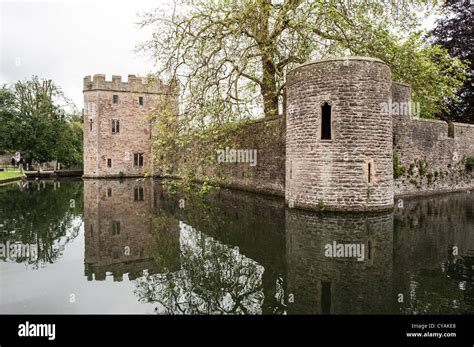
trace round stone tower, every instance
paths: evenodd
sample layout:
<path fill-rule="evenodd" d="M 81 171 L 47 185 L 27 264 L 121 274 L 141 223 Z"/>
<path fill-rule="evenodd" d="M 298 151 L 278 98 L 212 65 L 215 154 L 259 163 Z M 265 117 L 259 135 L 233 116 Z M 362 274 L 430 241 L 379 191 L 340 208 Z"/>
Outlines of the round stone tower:
<path fill-rule="evenodd" d="M 379 59 L 363 57 L 344 57 L 311 62 L 299 66 L 287 74 L 286 151 L 286 202 L 291 207 L 315 210 L 350 211 L 377 211 L 389 209 L 393 206 L 393 175 L 392 118 L 384 111 L 391 96 L 391 72 L 389 66 Z"/>

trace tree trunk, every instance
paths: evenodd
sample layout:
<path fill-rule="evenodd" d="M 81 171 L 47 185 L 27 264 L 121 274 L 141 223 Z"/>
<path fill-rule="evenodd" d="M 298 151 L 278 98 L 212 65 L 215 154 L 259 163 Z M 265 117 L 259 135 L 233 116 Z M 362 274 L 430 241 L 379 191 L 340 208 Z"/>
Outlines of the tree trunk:
<path fill-rule="evenodd" d="M 264 108 L 264 114 L 266 118 L 278 115 L 278 95 L 276 91 L 276 73 L 274 65 L 272 61 L 265 57 L 262 58 L 263 76 L 263 82 L 261 88 L 261 93 L 263 98 Z"/>

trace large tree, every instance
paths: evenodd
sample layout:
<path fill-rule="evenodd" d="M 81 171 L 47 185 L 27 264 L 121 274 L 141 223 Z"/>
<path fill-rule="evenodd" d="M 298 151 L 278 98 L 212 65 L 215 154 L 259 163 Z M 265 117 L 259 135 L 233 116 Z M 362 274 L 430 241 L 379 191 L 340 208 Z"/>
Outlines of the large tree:
<path fill-rule="evenodd" d="M 470 5 L 469 1 L 447 0 L 443 6 L 444 13 L 442 17 L 438 19 L 435 29 L 431 33 L 433 36 L 433 42 L 448 50 L 449 54 L 462 60 L 467 64 L 466 68 L 469 78 L 465 80 L 463 85 L 457 93 L 458 100 L 448 100 L 448 109 L 440 114 L 443 119 L 472 123 L 474 123 L 474 6 Z"/>
<path fill-rule="evenodd" d="M 424 117 L 431 117 L 442 105 L 442 101 L 453 98 L 455 91 L 462 82 L 462 63 L 448 56 L 446 51 L 423 41 L 418 27 L 422 17 L 435 10 L 427 1 L 399 2 L 310 0 L 262 0 L 194 1 L 178 0 L 171 11 L 161 12 L 157 10 L 142 16 L 141 24 L 155 27 L 155 31 L 151 39 L 139 47 L 154 56 L 158 65 L 158 75 L 181 81 L 184 105 L 181 115 L 187 125 L 208 125 L 213 122 L 224 123 L 236 118 L 253 117 L 262 113 L 267 117 L 276 116 L 282 108 L 286 72 L 299 64 L 315 58 L 323 58 L 336 55 L 366 55 L 380 58 L 390 64 L 396 79 L 413 84 L 415 100 L 420 102 Z"/>
<path fill-rule="evenodd" d="M 14 150 L 16 139 L 17 132 L 16 131 L 16 124 L 20 124 L 20 116 L 15 106 L 15 95 L 12 90 L 3 86 L 0 90 L 0 153 L 4 153 L 9 150 Z"/>
<path fill-rule="evenodd" d="M 20 151 L 25 158 L 41 162 L 56 160 L 65 164 L 78 164 L 82 162 L 82 117 L 78 116 L 74 106 L 64 95 L 60 88 L 50 80 L 42 80 L 34 75 L 30 80 L 20 81 L 9 87 L 4 86 L 0 92 L 0 132 L 2 136 L 0 142 L 0 150 L 4 152 L 9 151 Z M 73 110 L 69 115 L 64 110 L 68 106 Z"/>

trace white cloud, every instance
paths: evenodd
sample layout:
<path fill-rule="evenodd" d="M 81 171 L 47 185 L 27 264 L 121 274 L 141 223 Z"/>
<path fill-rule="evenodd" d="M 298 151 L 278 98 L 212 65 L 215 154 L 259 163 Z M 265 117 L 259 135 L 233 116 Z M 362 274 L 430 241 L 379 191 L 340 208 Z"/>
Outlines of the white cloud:
<path fill-rule="evenodd" d="M 0 0 L 0 83 L 10 83 L 29 78 L 33 75 L 54 80 L 74 102 L 79 109 L 83 107 L 82 80 L 84 76 L 99 73 L 106 74 L 109 80 L 112 74 L 125 76 L 129 74 L 144 75 L 153 70 L 153 61 L 133 52 L 136 45 L 150 38 L 151 32 L 150 28 L 140 29 L 136 24 L 138 20 L 137 13 L 151 10 L 158 7 L 170 8 L 173 0 L 141 0 L 137 1 L 125 0 L 67 0 L 24 0 L 20 1 Z M 432 28 L 435 18 L 434 14 L 424 21 L 423 27 L 427 29 Z"/>
<path fill-rule="evenodd" d="M 7 1 L 1 0 L 0 8 L 0 83 L 9 83 L 29 78 L 33 75 L 54 80 L 62 88 L 66 95 L 73 99 L 79 109 L 83 107 L 82 82 L 83 76 L 98 73 L 106 73 L 108 80 L 112 74 L 125 76 L 129 74 L 144 75 L 153 70 L 153 61 L 133 52 L 136 45 L 150 37 L 151 29 L 140 29 L 136 24 L 138 20 L 137 13 L 147 11 L 162 5 L 164 1 L 141 0 L 137 1 L 91 1 L 87 0 L 59 1 Z"/>

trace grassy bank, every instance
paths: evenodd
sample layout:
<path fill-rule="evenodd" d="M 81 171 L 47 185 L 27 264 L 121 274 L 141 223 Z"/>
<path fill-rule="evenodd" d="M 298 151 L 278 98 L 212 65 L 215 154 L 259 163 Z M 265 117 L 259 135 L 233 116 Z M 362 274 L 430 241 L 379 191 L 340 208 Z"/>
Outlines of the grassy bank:
<path fill-rule="evenodd" d="M 22 176 L 21 172 L 19 171 L 0 171 L 0 181 L 6 179 L 18 177 Z"/>

